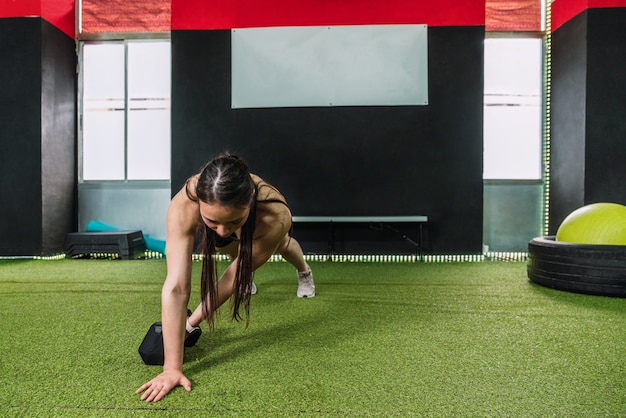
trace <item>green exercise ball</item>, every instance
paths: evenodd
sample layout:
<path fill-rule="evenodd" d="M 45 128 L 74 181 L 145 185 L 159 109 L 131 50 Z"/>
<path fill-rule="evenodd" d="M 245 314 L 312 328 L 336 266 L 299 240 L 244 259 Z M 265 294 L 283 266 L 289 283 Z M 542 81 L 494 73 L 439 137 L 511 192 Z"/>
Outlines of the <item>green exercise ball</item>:
<path fill-rule="evenodd" d="M 566 217 L 558 229 L 556 236 L 557 241 L 567 242 L 581 244 L 610 245 L 626 245 L 626 206 L 614 203 L 596 203 L 584 206 L 576 210 Z"/>

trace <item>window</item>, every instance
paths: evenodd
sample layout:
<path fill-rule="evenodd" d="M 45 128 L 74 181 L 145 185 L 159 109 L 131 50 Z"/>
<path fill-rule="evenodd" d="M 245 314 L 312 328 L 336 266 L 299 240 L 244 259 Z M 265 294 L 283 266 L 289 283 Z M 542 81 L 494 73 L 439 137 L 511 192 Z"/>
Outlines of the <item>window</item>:
<path fill-rule="evenodd" d="M 483 179 L 542 179 L 542 70 L 543 56 L 541 39 L 527 38 L 487 38 L 485 42 L 484 52 L 485 56 L 484 97 L 484 166 Z"/>
<path fill-rule="evenodd" d="M 83 43 L 81 48 L 82 60 L 81 78 L 82 82 L 81 108 L 81 181 L 112 180 L 170 180 L 170 128 L 171 80 L 170 41 L 145 41 L 135 40 L 122 42 Z"/>

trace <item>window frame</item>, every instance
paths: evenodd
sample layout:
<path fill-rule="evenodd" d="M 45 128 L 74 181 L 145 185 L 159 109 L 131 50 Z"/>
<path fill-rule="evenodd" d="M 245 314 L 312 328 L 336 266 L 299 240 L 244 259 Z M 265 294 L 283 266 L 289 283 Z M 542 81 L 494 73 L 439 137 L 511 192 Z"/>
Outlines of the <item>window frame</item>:
<path fill-rule="evenodd" d="M 539 100 L 538 106 L 539 120 L 538 119 L 539 128 L 537 133 L 539 142 L 538 144 L 539 150 L 538 160 L 539 166 L 539 173 L 538 177 L 490 177 L 485 176 L 485 158 L 483 161 L 483 182 L 531 182 L 540 183 L 544 181 L 545 175 L 545 161 L 543 155 L 545 136 L 545 56 L 546 52 L 545 47 L 545 32 L 485 32 L 485 41 L 496 39 L 531 39 L 536 40 L 541 43 L 541 48 L 539 58 L 540 71 Z M 515 106 L 520 106 L 520 103 L 509 103 L 502 101 L 496 105 L 491 99 L 494 95 L 488 95 L 484 89 L 483 112 L 489 106 L 499 105 L 504 106 L 510 105 Z M 486 141 L 483 133 L 483 159 L 485 156 L 485 147 Z M 485 132 L 486 121 L 483 114 L 483 132 Z M 531 97 L 530 95 L 521 95 L 526 98 Z M 482 72 L 485 73 L 485 67 Z"/>
<path fill-rule="evenodd" d="M 166 42 L 171 44 L 169 33 L 151 33 L 141 34 L 137 33 L 120 36 L 116 34 L 102 34 L 98 36 L 81 37 L 77 42 L 78 65 L 77 70 L 77 109 L 78 113 L 77 124 L 77 180 L 79 184 L 104 184 L 110 186 L 129 184 L 141 184 L 147 187 L 162 187 L 171 183 L 171 172 L 167 179 L 128 179 L 128 171 L 128 122 L 130 107 L 129 103 L 128 78 L 128 45 L 132 43 L 155 42 Z M 124 147 L 123 151 L 124 165 L 124 174 L 123 179 L 84 179 L 84 113 L 85 109 L 84 102 L 84 72 L 82 71 L 85 45 L 96 45 L 99 44 L 124 44 Z M 168 162 L 171 164 L 171 148 Z M 170 115 L 171 113 L 171 93 L 170 95 Z M 171 143 L 171 130 L 169 134 Z"/>

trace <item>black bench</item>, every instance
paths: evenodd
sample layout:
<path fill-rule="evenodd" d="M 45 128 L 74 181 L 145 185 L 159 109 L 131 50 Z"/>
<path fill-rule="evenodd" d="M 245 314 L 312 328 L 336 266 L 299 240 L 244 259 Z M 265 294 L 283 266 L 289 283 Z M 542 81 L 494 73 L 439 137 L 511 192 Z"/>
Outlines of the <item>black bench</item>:
<path fill-rule="evenodd" d="M 332 260 L 332 256 L 334 252 L 334 242 L 335 238 L 333 225 L 336 223 L 361 223 L 380 224 L 382 229 L 385 227 L 399 233 L 401 232 L 386 224 L 393 223 L 416 223 L 418 227 L 417 241 L 405 234 L 402 234 L 402 238 L 408 241 L 415 246 L 417 259 L 422 260 L 423 252 L 423 227 L 428 221 L 428 216 L 292 216 L 293 223 L 325 223 L 329 224 L 329 241 L 328 245 L 329 251 L 329 260 Z"/>

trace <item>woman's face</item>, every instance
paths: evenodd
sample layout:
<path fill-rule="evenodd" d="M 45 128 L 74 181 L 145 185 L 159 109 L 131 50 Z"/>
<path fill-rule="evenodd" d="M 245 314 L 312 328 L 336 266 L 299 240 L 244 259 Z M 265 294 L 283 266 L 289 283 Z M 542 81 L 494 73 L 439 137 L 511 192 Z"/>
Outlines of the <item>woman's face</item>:
<path fill-rule="evenodd" d="M 236 207 L 228 207 L 217 204 L 211 204 L 200 201 L 199 203 L 200 215 L 202 220 L 209 228 L 214 230 L 220 237 L 227 237 L 239 230 L 248 218 L 250 211 L 249 207 L 242 208 Z"/>

